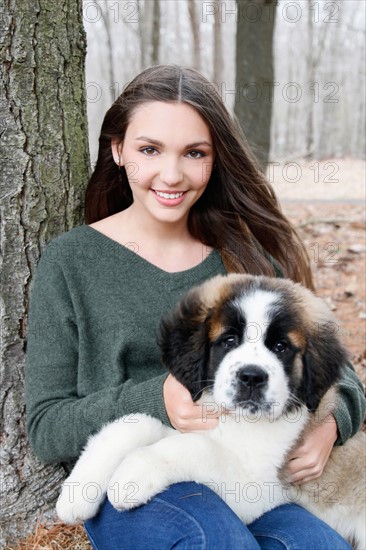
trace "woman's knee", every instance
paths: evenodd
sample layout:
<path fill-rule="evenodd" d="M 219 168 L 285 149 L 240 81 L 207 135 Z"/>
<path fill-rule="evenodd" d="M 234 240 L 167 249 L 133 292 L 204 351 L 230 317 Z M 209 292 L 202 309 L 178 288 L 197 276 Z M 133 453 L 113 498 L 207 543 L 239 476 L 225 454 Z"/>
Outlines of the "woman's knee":
<path fill-rule="evenodd" d="M 141 507 L 125 512 L 118 512 L 106 501 L 98 515 L 93 519 L 86 522 L 85 527 L 91 541 L 96 550 L 121 550 L 134 548 L 134 550 L 167 550 L 172 548 L 182 550 L 216 550 L 220 548 L 230 549 L 243 548 L 247 550 L 259 550 L 259 546 L 246 527 L 225 503 L 222 499 L 205 486 L 189 482 L 174 485 L 156 497 L 149 503 Z"/>
<path fill-rule="evenodd" d="M 258 541 L 262 550 L 312 550 L 316 548 L 318 550 L 351 550 L 351 546 L 334 530 L 327 524 L 303 508 L 295 504 L 286 504 L 266 513 L 247 527 Z"/>
<path fill-rule="evenodd" d="M 205 485 L 190 482 L 177 484 L 171 487 L 171 491 L 162 493 L 158 498 L 164 498 L 165 504 L 177 507 L 177 513 L 184 514 L 187 521 L 185 530 L 186 540 L 177 548 L 184 549 L 199 548 L 203 550 L 232 549 L 244 548 L 248 550 L 260 550 L 259 546 L 245 525 L 220 497 Z M 193 542 L 200 539 L 200 546 L 192 546 Z M 194 541 L 190 539 L 192 533 L 196 535 Z"/>

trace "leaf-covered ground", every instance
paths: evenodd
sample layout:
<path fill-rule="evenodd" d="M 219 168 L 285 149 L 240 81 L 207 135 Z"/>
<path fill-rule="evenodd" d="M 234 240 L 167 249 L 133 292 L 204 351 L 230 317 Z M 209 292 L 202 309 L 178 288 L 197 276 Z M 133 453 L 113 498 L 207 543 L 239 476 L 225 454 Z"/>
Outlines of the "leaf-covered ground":
<path fill-rule="evenodd" d="M 58 523 L 57 524 L 48 526 L 40 524 L 36 527 L 35 532 L 26 539 L 14 545 L 8 546 L 5 550 L 92 550 L 92 547 L 89 542 L 82 526 L 68 526 Z"/>
<path fill-rule="evenodd" d="M 306 245 L 311 259 L 316 290 L 318 295 L 325 298 L 331 308 L 336 319 L 340 336 L 350 352 L 352 360 L 357 372 L 364 384 L 366 383 L 366 284 L 365 207 L 361 202 L 353 204 L 325 202 L 302 203 L 282 202 L 282 208 L 288 218 L 293 222 Z"/>

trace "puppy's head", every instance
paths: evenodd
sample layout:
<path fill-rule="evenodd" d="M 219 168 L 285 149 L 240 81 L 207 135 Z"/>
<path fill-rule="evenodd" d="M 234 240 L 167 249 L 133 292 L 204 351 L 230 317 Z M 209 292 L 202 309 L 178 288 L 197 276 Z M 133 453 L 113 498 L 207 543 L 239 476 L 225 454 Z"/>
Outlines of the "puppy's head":
<path fill-rule="evenodd" d="M 338 328 L 324 302 L 302 286 L 288 280 L 233 274 L 224 277 L 218 276 L 193 289 L 184 296 L 172 312 L 167 314 L 161 322 L 160 341 L 163 362 L 169 370 L 191 393 L 193 400 L 197 400 L 204 390 L 212 392 L 216 402 L 228 410 L 240 408 L 253 412 L 260 410 L 275 417 L 304 403 L 311 410 L 315 410 L 321 398 L 340 375 L 340 371 L 348 357 L 337 336 Z"/>

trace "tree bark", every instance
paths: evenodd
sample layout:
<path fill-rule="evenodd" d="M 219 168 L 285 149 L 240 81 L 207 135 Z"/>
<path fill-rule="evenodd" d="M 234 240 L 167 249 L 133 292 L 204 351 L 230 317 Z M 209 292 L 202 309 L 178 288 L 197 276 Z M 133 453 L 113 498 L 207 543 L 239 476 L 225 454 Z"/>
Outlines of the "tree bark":
<path fill-rule="evenodd" d="M 107 40 L 107 50 L 109 65 L 109 88 L 111 91 L 111 103 L 117 99 L 113 93 L 116 83 L 116 79 L 114 74 L 113 51 L 113 47 L 112 32 L 110 20 L 110 12 L 108 8 L 108 5 L 103 3 L 104 4 L 100 4 L 100 8 L 103 21 L 105 28 Z"/>
<path fill-rule="evenodd" d="M 267 165 L 270 145 L 270 134 L 273 98 L 274 67 L 273 62 L 273 38 L 276 8 L 276 0 L 237 0 L 238 16 L 237 20 L 236 59 L 237 90 L 235 104 L 235 112 L 250 144 L 264 170 Z"/>
<path fill-rule="evenodd" d="M 149 0 L 137 0 L 138 11 L 139 15 L 139 22 L 138 27 L 140 47 L 140 69 L 143 70 L 152 64 L 152 22 L 154 19 L 154 3 Z"/>
<path fill-rule="evenodd" d="M 2 328 L 0 336 L 1 372 L 1 447 L 0 458 L 1 492 L 0 517 L 0 548 L 31 531 L 39 514 L 51 509 L 64 474 L 60 466 L 45 466 L 34 456 L 28 445 L 25 432 L 23 378 L 27 329 L 27 316 L 31 284 L 41 252 L 50 239 L 83 221 L 83 196 L 88 177 L 88 152 L 84 73 L 85 39 L 82 21 L 82 0 L 61 0 L 56 3 L 52 0 L 0 0 L 1 28 L 0 46 L 3 63 L 1 69 L 0 144 L 1 172 L 0 190 L 1 202 L 1 240 L 0 259 L 2 275 L 0 320 Z"/>
<path fill-rule="evenodd" d="M 309 2 L 307 15 L 308 19 L 308 23 L 307 27 L 308 33 L 307 62 L 307 75 L 308 83 L 307 98 L 308 96 L 306 115 L 306 153 L 305 157 L 309 159 L 313 158 L 314 152 L 314 98 L 310 91 L 315 85 L 315 62 L 313 53 L 314 49 L 313 15 L 311 5 Z"/>
<path fill-rule="evenodd" d="M 195 2 L 195 0 L 188 0 L 188 10 L 191 29 L 192 33 L 193 43 L 193 67 L 198 70 L 202 69 L 201 68 L 201 63 L 200 48 L 201 50 L 200 42 L 201 38 L 200 29 L 200 22 L 197 13 Z"/>
<path fill-rule="evenodd" d="M 153 15 L 152 38 L 152 64 L 156 66 L 159 62 L 160 42 L 160 31 L 161 33 L 160 24 L 160 0 L 154 0 L 153 9 Z"/>
<path fill-rule="evenodd" d="M 213 57 L 213 82 L 217 84 L 221 88 L 222 80 L 223 59 L 222 42 L 221 14 L 221 10 L 217 10 L 214 15 L 214 34 Z"/>

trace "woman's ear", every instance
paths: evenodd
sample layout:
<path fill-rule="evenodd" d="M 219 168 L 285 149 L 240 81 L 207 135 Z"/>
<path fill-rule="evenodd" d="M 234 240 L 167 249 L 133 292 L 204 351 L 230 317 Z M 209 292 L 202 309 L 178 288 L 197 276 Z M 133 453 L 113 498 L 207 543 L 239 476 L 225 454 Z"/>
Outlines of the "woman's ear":
<path fill-rule="evenodd" d="M 122 154 L 123 142 L 116 140 L 112 140 L 111 145 L 112 152 L 113 158 L 116 164 L 120 167 L 124 165 L 123 158 Z"/>

